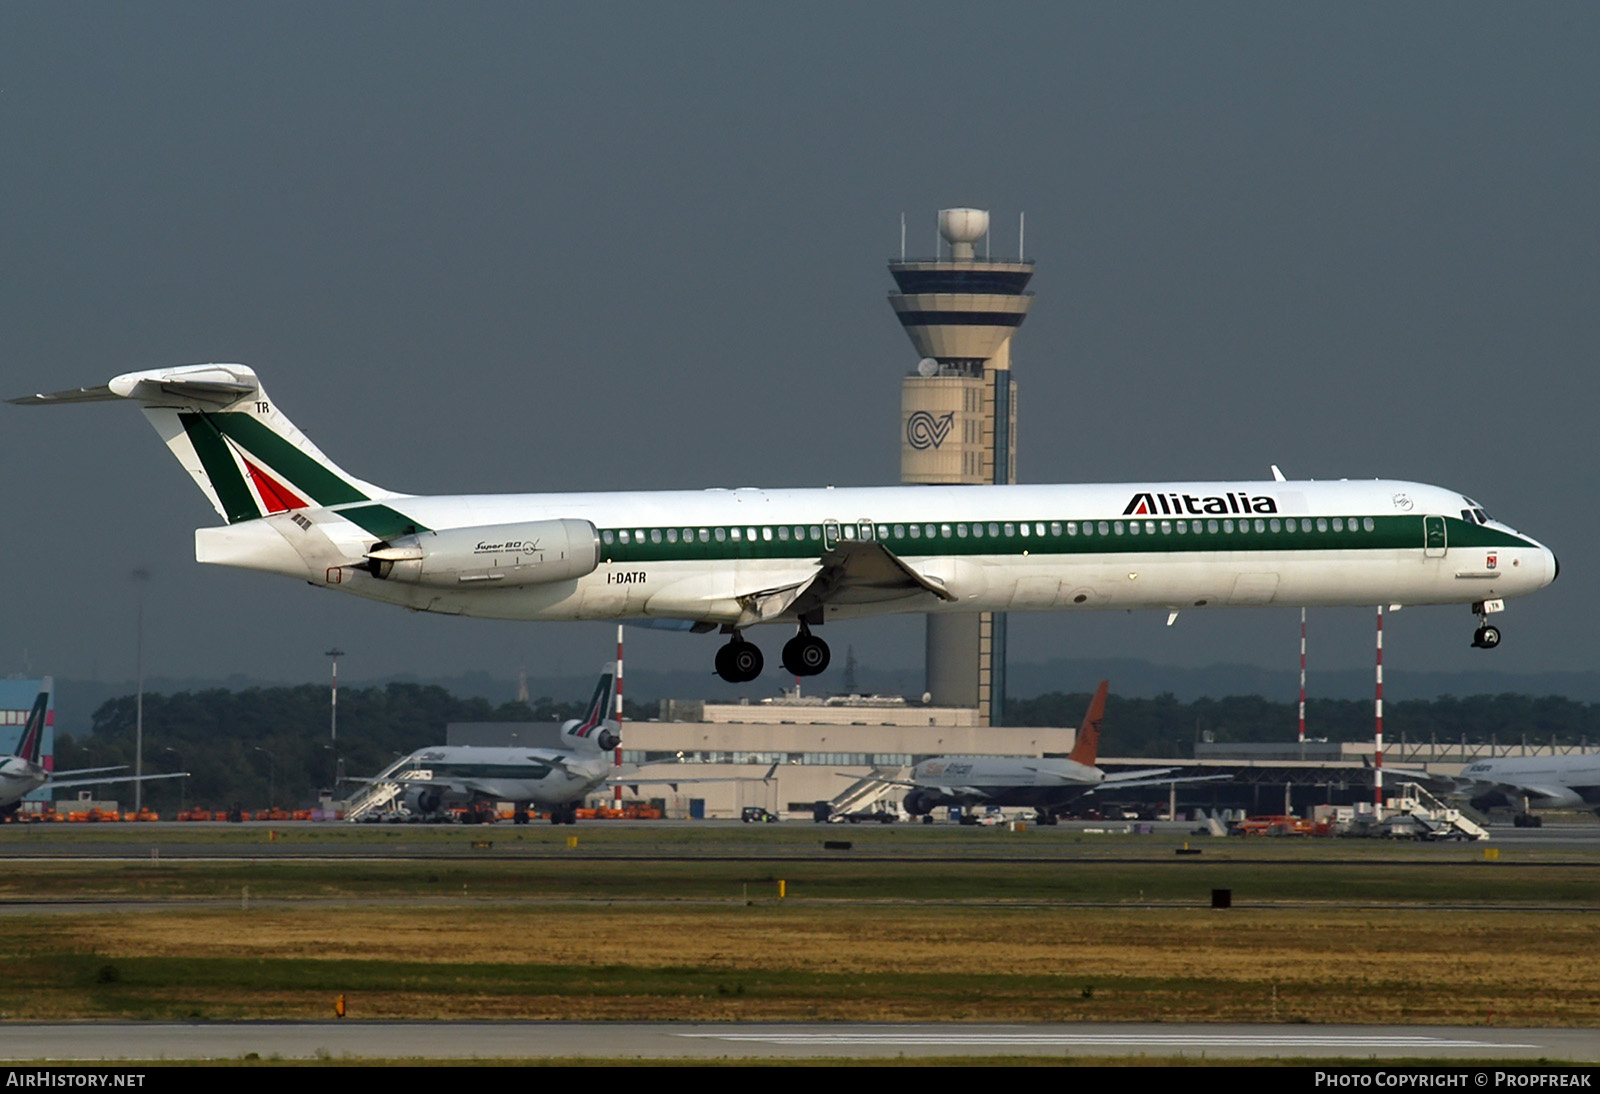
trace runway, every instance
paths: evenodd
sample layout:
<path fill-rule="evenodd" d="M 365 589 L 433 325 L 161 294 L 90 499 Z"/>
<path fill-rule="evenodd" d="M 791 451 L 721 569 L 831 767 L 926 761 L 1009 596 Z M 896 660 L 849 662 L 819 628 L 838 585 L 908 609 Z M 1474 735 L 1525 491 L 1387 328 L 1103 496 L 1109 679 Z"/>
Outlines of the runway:
<path fill-rule="evenodd" d="M 70 1063 L 240 1059 L 254 1054 L 264 1059 L 401 1060 L 502 1059 L 858 1059 L 953 1056 L 1033 1056 L 1204 1057 L 1210 1059 L 1444 1059 L 1600 1063 L 1600 1029 L 1496 1029 L 1480 1027 L 1417 1027 L 1154 1024 L 724 1024 L 525 1022 L 350 1022 L 120 1023 L 6 1023 L 0 1059 Z"/>

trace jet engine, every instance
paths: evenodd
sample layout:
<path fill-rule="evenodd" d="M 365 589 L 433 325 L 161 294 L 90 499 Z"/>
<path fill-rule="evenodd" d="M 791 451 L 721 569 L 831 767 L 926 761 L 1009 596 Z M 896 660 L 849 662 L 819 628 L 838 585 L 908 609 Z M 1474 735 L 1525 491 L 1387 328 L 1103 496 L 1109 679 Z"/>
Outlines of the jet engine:
<path fill-rule="evenodd" d="M 404 803 L 410 812 L 423 815 L 430 815 L 438 812 L 442 803 L 442 791 L 432 787 L 416 787 L 406 791 L 403 798 Z"/>
<path fill-rule="evenodd" d="M 907 813 L 914 816 L 923 816 L 929 814 L 936 805 L 938 800 L 938 795 L 925 789 L 913 789 L 906 795 L 903 804 Z"/>
<path fill-rule="evenodd" d="M 548 583 L 581 577 L 595 571 L 601 555 L 597 528 L 586 520 L 562 519 L 413 533 L 377 542 L 367 552 L 364 568 L 378 579 L 445 588 L 522 586 Z"/>

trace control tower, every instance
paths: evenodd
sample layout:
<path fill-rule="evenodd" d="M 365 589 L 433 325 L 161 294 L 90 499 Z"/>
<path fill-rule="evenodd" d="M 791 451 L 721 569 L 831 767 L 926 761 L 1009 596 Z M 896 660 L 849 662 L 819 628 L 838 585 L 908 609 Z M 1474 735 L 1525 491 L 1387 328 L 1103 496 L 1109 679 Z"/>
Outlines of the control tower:
<path fill-rule="evenodd" d="M 976 257 L 976 245 L 988 234 L 988 211 L 958 207 L 938 212 L 939 233 L 949 252 L 929 260 L 904 257 L 888 264 L 899 291 L 890 294 L 889 301 L 920 358 L 902 383 L 902 482 L 921 484 L 1006 484 L 1015 482 L 1016 387 L 1011 373 L 1011 342 L 1034 300 L 1026 289 L 1036 267 L 1022 257 L 1012 261 Z M 1005 620 L 1003 612 L 927 616 L 926 686 L 936 706 L 977 707 L 981 724 L 1003 725 Z"/>

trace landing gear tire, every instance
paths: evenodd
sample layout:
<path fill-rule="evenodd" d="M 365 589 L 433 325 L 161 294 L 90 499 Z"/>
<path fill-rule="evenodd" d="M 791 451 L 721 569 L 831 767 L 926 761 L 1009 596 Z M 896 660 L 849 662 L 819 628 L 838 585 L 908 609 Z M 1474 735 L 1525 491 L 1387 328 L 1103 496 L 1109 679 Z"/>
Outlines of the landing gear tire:
<path fill-rule="evenodd" d="M 831 653 L 825 641 L 810 634 L 800 633 L 784 645 L 782 652 L 782 664 L 790 674 L 801 677 L 817 675 L 825 671 L 831 660 Z"/>
<path fill-rule="evenodd" d="M 753 680 L 761 674 L 765 659 L 757 646 L 736 637 L 717 652 L 714 663 L 717 674 L 724 680 L 731 683 L 744 683 Z"/>
<path fill-rule="evenodd" d="M 1472 644 L 1474 648 L 1491 649 L 1495 648 L 1500 644 L 1501 636 L 1498 628 L 1492 625 L 1485 624 L 1475 631 Z"/>

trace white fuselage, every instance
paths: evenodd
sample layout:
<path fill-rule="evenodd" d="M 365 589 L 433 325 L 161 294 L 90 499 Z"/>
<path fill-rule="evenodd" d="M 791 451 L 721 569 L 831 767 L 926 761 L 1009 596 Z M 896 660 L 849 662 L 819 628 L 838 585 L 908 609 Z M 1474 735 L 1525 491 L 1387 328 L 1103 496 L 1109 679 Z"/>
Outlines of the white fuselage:
<path fill-rule="evenodd" d="M 286 573 L 323 585 L 421 610 L 485 617 L 537 620 L 659 619 L 743 625 L 793 617 L 751 612 L 752 596 L 811 578 L 834 543 L 871 538 L 950 596 L 947 600 L 915 588 L 836 597 L 823 605 L 827 619 L 902 612 L 1163 609 L 1168 611 L 1281 603 L 1299 606 L 1471 603 L 1512 597 L 1538 590 L 1556 577 L 1555 555 L 1539 543 L 1485 517 L 1468 498 L 1443 488 L 1396 481 L 1314 481 L 637 492 L 383 498 L 391 513 L 433 532 L 566 520 L 592 523 L 600 560 L 591 573 L 554 582 L 503 587 L 420 585 L 376 578 L 358 564 L 381 534 L 338 517 L 348 505 L 286 513 L 197 532 L 197 557 L 206 561 Z"/>
<path fill-rule="evenodd" d="M 49 782 L 49 774 L 40 766 L 29 762 L 18 756 L 0 758 L 0 809 L 6 809 L 20 801 L 28 794 Z"/>
<path fill-rule="evenodd" d="M 436 746 L 415 752 L 394 776 L 403 786 L 427 784 L 439 792 L 440 805 L 464 803 L 478 799 L 550 806 L 577 801 L 605 782 L 613 767 L 610 755 L 593 752 L 534 750 L 523 748 L 471 746 Z M 548 757 L 558 754 L 562 763 L 551 763 Z"/>
<path fill-rule="evenodd" d="M 1457 780 L 1455 795 L 1471 799 L 1498 798 L 1519 809 L 1527 805 L 1555 809 L 1579 809 L 1600 806 L 1600 754 L 1574 754 L 1555 756 L 1503 758 L 1476 762 L 1463 769 Z"/>

